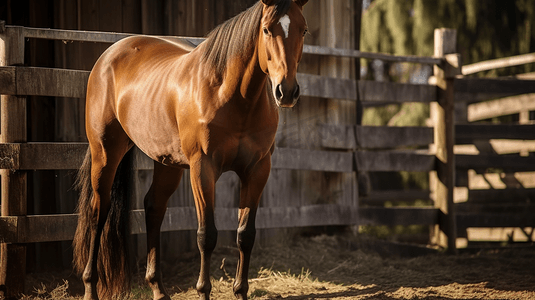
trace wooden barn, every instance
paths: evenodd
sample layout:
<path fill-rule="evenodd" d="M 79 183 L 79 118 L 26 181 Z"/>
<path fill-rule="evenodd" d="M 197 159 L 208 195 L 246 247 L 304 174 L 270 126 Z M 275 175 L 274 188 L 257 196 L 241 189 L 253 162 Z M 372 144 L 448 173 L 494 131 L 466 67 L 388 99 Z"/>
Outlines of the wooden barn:
<path fill-rule="evenodd" d="M 520 236 L 522 241 L 534 242 L 535 159 L 534 155 L 535 126 L 528 116 L 534 109 L 535 80 L 528 78 L 470 78 L 470 68 L 464 69 L 456 45 L 456 30 L 441 28 L 434 31 L 434 55 L 429 57 L 403 56 L 358 51 L 362 0 L 312 0 L 303 9 L 309 29 L 298 74 L 302 90 L 300 102 L 292 109 L 281 109 L 271 174 L 263 194 L 257 220 L 257 245 L 289 240 L 306 227 L 345 226 L 419 226 L 428 245 L 456 254 L 458 248 L 477 244 L 480 240 L 472 233 L 494 228 Z M 77 193 L 73 188 L 74 178 L 87 147 L 84 126 L 84 98 L 89 71 L 102 52 L 112 43 L 132 34 L 170 35 L 188 37 L 202 37 L 218 24 L 251 6 L 256 0 L 219 1 L 215 0 L 49 0 L 7 0 L 0 3 L 0 71 L 1 116 L 0 153 L 1 199 L 0 236 L 0 298 L 5 286 L 21 292 L 25 272 L 70 268 L 72 257 L 71 242 L 77 222 Z M 163 260 L 172 260 L 189 251 L 196 251 L 196 218 L 187 172 L 172 198 L 162 228 Z M 134 156 L 134 205 L 130 213 L 133 252 L 136 260 L 142 264 L 146 255 L 143 198 L 151 179 L 152 163 L 138 150 Z M 433 66 L 434 77 L 422 84 L 359 80 L 360 59 Z M 224 173 L 216 185 L 216 220 L 220 245 L 234 245 L 240 182 L 234 173 Z M 361 123 L 362 107 L 397 105 L 415 102 L 427 104 L 430 112 L 427 126 L 370 126 Z M 370 191 L 365 173 L 421 172 L 429 182 L 429 188 L 392 188 Z M 505 114 L 520 114 L 520 123 L 490 124 L 487 119 Z M 503 67 L 519 64 L 517 58 L 492 66 Z M 534 62 L 534 53 L 520 60 Z M 489 65 L 471 66 L 479 70 Z"/>
<path fill-rule="evenodd" d="M 221 1 L 213 0 L 163 0 L 159 1 L 137 0 L 76 1 L 64 0 L 45 1 L 37 0 L 8 0 L 0 5 L 0 19 L 5 20 L 7 25 L 17 25 L 29 27 L 128 33 L 201 37 L 207 34 L 212 28 L 254 4 L 256 0 Z M 269 185 L 265 190 L 261 205 L 289 206 L 296 207 L 305 204 L 332 203 L 349 203 L 355 199 L 356 188 L 354 174 L 291 170 L 273 170 Z M 329 100 L 311 97 L 300 100 L 306 104 L 287 111 L 281 111 L 280 131 L 285 133 L 277 142 L 277 146 L 310 149 L 320 149 L 320 132 L 317 126 L 324 123 L 349 125 L 356 123 L 356 103 L 352 101 Z M 30 96 L 28 100 L 28 114 L 27 141 L 32 142 L 85 142 L 84 117 L 84 102 L 75 98 Z M 353 0 L 322 0 L 311 2 L 304 7 L 310 33 L 306 39 L 306 44 L 339 48 L 354 49 L 355 35 L 353 25 L 355 14 Z M 86 42 L 56 41 L 41 39 L 30 39 L 25 44 L 25 64 L 30 66 L 84 70 L 90 70 L 97 59 L 110 44 Z M 28 214 L 74 213 L 78 194 L 72 189 L 75 170 L 32 171 L 28 175 Z M 54 268 L 69 268 L 72 257 L 70 242 L 47 242 L 28 247 L 28 269 L 32 271 Z M 353 59 L 322 56 L 306 56 L 300 66 L 301 72 L 349 79 L 354 77 Z M 196 249 L 195 231 L 164 232 L 164 250 L 170 260 L 176 257 L 182 252 Z M 218 194 L 217 205 L 221 207 L 235 207 L 237 203 L 239 181 L 234 174 L 225 174 L 218 183 Z M 193 206 L 188 176 L 184 176 L 181 186 L 170 202 L 170 206 Z M 139 171 L 138 203 L 136 208 L 142 208 L 143 195 L 150 184 L 151 171 Z M 284 239 L 280 232 L 287 232 L 291 229 L 264 230 L 257 239 L 261 244 L 263 239 Z M 223 243 L 234 243 L 234 232 L 222 232 L 219 239 Z M 139 246 L 140 259 L 144 255 L 145 245 L 141 240 Z M 287 197 L 279 197 L 282 190 Z"/>

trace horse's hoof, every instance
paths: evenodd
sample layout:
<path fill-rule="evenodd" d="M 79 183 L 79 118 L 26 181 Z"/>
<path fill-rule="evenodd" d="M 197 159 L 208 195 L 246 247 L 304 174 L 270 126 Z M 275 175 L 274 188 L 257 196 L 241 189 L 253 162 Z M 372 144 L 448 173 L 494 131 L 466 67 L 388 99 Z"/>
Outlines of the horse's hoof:
<path fill-rule="evenodd" d="M 242 294 L 235 294 L 235 297 L 239 300 L 246 300 L 247 298 L 247 296 Z"/>
<path fill-rule="evenodd" d="M 94 294 L 91 294 L 87 293 L 85 294 L 83 299 L 86 300 L 99 300 L 98 296 Z"/>
<path fill-rule="evenodd" d="M 199 292 L 199 300 L 208 300 L 210 299 L 209 295 L 204 294 L 200 294 Z"/>
<path fill-rule="evenodd" d="M 156 300 L 171 300 L 171 297 L 170 296 L 165 294 L 165 295 L 154 296 L 153 299 Z"/>

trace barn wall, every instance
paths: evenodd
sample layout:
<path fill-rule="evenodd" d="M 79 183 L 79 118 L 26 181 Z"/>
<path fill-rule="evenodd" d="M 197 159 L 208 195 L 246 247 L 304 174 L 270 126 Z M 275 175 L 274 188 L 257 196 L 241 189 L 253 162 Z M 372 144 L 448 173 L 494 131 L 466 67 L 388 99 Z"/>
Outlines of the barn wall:
<path fill-rule="evenodd" d="M 295 206 L 330 203 L 353 203 L 356 199 L 356 187 L 354 174 L 348 174 L 299 170 L 283 170 L 279 169 L 272 171 L 262 199 L 261 206 Z M 319 124 L 356 124 L 356 107 L 354 102 L 350 101 L 317 98 L 313 97 L 302 97 L 294 109 L 285 109 L 280 111 L 279 132 L 277 136 L 276 147 L 298 148 L 314 150 L 321 150 Z M 352 0 L 322 0 L 320 1 L 311 1 L 304 7 L 304 14 L 307 20 L 310 34 L 306 36 L 305 43 L 311 45 L 325 46 L 343 48 L 353 48 L 353 19 Z M 354 78 L 352 63 L 349 59 L 330 58 L 317 56 L 305 55 L 299 67 L 299 72 L 311 74 L 342 78 Z M 275 241 L 284 242 L 288 240 L 295 234 L 299 233 L 303 229 L 277 229 L 260 232 L 260 244 Z"/>
<path fill-rule="evenodd" d="M 0 4 L 0 19 L 5 19 L 9 25 L 80 30 L 88 30 L 183 36 L 203 36 L 218 24 L 235 15 L 254 4 L 255 0 L 220 1 L 216 0 L 161 1 L 141 0 L 7 0 L 6 4 Z M 295 206 L 324 203 L 357 203 L 356 175 L 311 171 L 273 170 L 261 201 L 261 206 Z M 332 124 L 354 124 L 356 120 L 356 105 L 351 101 L 303 97 L 293 109 L 282 109 L 276 146 L 321 150 L 318 125 L 325 123 Z M 30 97 L 29 137 L 34 141 L 65 141 L 70 142 L 85 141 L 84 120 L 84 102 L 78 99 L 64 98 L 51 98 L 41 99 Z M 310 34 L 306 38 L 306 44 L 343 48 L 354 48 L 353 0 L 314 0 L 306 4 L 304 14 L 308 21 Z M 30 177 L 29 207 L 32 213 L 70 213 L 74 211 L 77 199 L 76 192 L 72 190 L 75 171 L 42 171 L 33 173 Z M 32 40 L 27 46 L 27 65 L 89 70 L 108 45 L 93 43 L 79 43 Z M 72 252 L 69 242 L 39 244 L 29 251 L 28 265 L 31 270 L 48 269 L 52 266 L 70 267 Z M 304 55 L 299 72 L 343 78 L 354 78 L 353 61 L 346 59 Z M 170 260 L 179 257 L 182 252 L 196 250 L 195 232 L 171 232 L 162 234 L 164 258 Z M 223 174 L 216 187 L 224 196 L 218 198 L 216 205 L 222 207 L 237 207 L 239 181 L 234 173 Z M 261 231 L 258 236 L 258 245 L 287 240 L 301 229 L 274 229 Z M 193 206 L 193 199 L 189 185 L 189 178 L 187 171 L 179 188 L 170 201 L 169 206 Z M 136 208 L 141 208 L 143 195 L 150 185 L 152 171 L 140 171 L 137 175 L 138 180 Z M 137 235 L 134 239 L 138 259 L 143 260 L 145 253 L 144 235 Z M 233 244 L 235 234 L 231 232 L 220 232 L 220 244 Z"/>

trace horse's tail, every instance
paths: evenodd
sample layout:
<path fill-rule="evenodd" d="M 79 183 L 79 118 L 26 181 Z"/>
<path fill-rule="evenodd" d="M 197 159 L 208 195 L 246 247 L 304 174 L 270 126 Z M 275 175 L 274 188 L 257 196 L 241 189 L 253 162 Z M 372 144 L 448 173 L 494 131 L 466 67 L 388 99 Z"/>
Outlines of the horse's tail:
<path fill-rule="evenodd" d="M 102 234 L 99 249 L 97 268 L 99 279 L 99 294 L 101 298 L 109 299 L 114 295 L 119 295 L 129 292 L 131 273 L 129 269 L 128 244 L 127 239 L 129 235 L 129 220 L 128 216 L 129 206 L 129 183 L 131 179 L 132 159 L 131 150 L 124 157 L 117 170 L 111 194 L 111 209 L 107 218 Z M 91 184 L 91 155 L 89 148 L 79 171 L 75 185 L 80 194 L 77 210 L 78 214 L 78 224 L 73 243 L 74 268 L 79 274 L 83 273 L 89 259 L 89 251 L 91 239 L 92 211 L 91 203 L 93 192 Z"/>

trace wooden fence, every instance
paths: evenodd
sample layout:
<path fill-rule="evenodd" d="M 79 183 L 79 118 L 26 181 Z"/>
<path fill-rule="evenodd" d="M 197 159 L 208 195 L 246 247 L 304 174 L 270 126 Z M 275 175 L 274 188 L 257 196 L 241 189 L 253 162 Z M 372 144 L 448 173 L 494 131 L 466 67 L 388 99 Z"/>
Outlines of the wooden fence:
<path fill-rule="evenodd" d="M 520 169 L 531 169 L 535 164 L 534 157 L 470 156 L 453 154 L 455 141 L 461 139 L 510 138 L 535 139 L 533 125 L 454 125 L 454 102 L 481 101 L 500 96 L 535 92 L 535 82 L 480 79 L 455 79 L 461 68 L 459 55 L 455 54 L 455 31 L 440 29 L 435 32 L 436 57 L 397 56 L 307 45 L 304 49 L 305 55 L 374 59 L 435 65 L 436 84 L 421 85 L 339 79 L 301 73 L 297 76 L 305 96 L 380 104 L 412 102 L 432 103 L 433 127 L 380 127 L 349 125 L 320 124 L 317 134 L 323 149 L 302 149 L 278 147 L 273 156 L 273 170 L 307 170 L 334 173 L 354 174 L 358 172 L 409 171 L 438 173 L 433 193 L 434 207 L 387 207 L 372 205 L 359 205 L 358 193 L 353 193 L 352 199 L 343 203 L 317 203 L 294 206 L 261 206 L 258 212 L 257 229 L 270 228 L 339 225 L 410 225 L 414 224 L 435 226 L 436 242 L 454 252 L 457 234 L 467 227 L 518 226 L 535 226 L 533 218 L 496 217 L 488 213 L 482 214 L 464 210 L 455 215 L 454 197 L 455 165 L 463 169 L 516 166 Z M 29 38 L 108 43 L 112 43 L 129 35 L 125 34 L 28 28 L 11 26 L 0 26 L 0 62 L 1 132 L 0 137 L 1 199 L 0 235 L 1 247 L 0 285 L 8 289 L 6 295 L 15 295 L 23 290 L 24 278 L 25 244 L 48 241 L 72 240 L 77 220 L 76 214 L 38 215 L 27 215 L 27 173 L 36 170 L 70 170 L 79 168 L 87 147 L 86 143 L 42 143 L 28 142 L 26 135 L 27 115 L 25 97 L 34 95 L 64 97 L 84 99 L 89 72 L 83 71 L 24 66 L 24 41 Z M 174 231 L 196 229 L 197 225 L 194 206 L 169 207 L 161 231 Z M 236 230 L 236 210 L 230 202 L 216 208 L 216 225 L 221 230 Z M 217 187 L 216 198 L 233 198 L 237 187 L 227 176 Z M 131 213 L 132 234 L 145 233 L 144 212 L 135 208 Z M 429 191 L 407 192 L 387 193 L 390 200 L 415 197 L 428 197 Z M 135 169 L 139 171 L 148 170 L 153 166 L 138 150 L 135 156 Z M 291 196 L 281 195 L 276 176 L 271 176 L 265 191 L 282 198 Z M 291 126 L 283 124 L 277 138 L 282 139 L 291 135 Z M 434 144 L 431 151 L 414 150 L 414 146 L 426 146 Z M 374 194 L 369 197 L 369 201 L 380 198 L 386 194 Z M 357 180 L 350 180 L 350 187 L 357 191 Z M 185 38 L 197 44 L 202 40 L 197 38 Z M 231 181 L 232 188 L 221 186 Z"/>
<path fill-rule="evenodd" d="M 456 90 L 460 94 L 456 99 L 456 165 L 457 169 L 455 205 L 459 246 L 478 246 L 491 243 L 530 242 L 535 241 L 534 221 L 535 177 L 535 122 L 530 119 L 530 112 L 535 111 L 535 97 L 532 80 L 516 80 L 515 78 L 534 79 L 533 74 L 528 73 L 506 78 L 494 79 L 481 78 L 463 79 L 456 83 Z M 535 62 L 535 53 L 521 55 L 477 63 L 463 67 L 462 72 L 464 76 L 483 71 L 531 63 Z M 502 124 L 492 124 L 489 119 L 508 116 L 509 120 Z M 465 94 L 469 90 L 481 90 L 476 94 Z"/>

